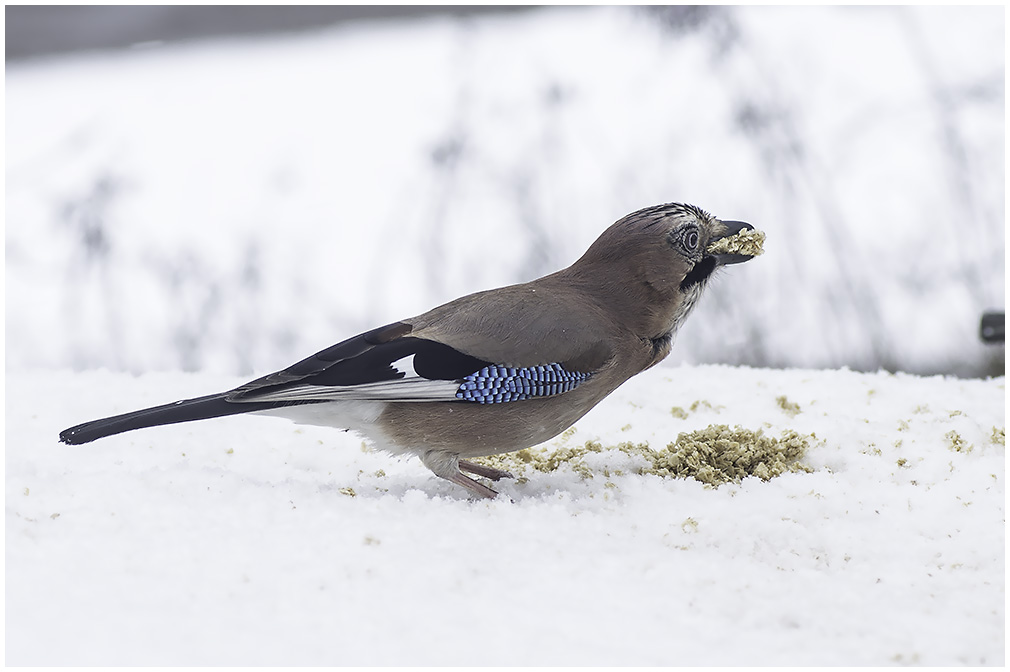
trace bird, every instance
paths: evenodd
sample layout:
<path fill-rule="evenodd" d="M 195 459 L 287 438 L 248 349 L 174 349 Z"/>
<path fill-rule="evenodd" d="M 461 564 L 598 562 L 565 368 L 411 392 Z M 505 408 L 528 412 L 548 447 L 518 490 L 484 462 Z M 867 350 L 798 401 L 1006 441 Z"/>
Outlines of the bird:
<path fill-rule="evenodd" d="M 497 481 L 513 475 L 475 462 L 471 458 L 511 452 L 541 444 L 566 430 L 631 377 L 656 365 L 670 353 L 674 338 L 717 268 L 750 260 L 753 254 L 708 251 L 715 242 L 756 230 L 746 222 L 719 219 L 694 205 L 666 203 L 637 210 L 613 223 L 571 266 L 534 280 L 466 295 L 416 316 L 375 328 L 340 342 L 290 366 L 227 391 L 87 422 L 65 430 L 58 436 L 63 443 L 75 445 L 135 429 L 247 413 L 278 416 L 303 424 L 326 426 L 358 432 L 376 448 L 395 455 L 415 455 L 434 474 L 466 489 L 470 496 L 494 498 L 500 493 L 477 478 Z"/>

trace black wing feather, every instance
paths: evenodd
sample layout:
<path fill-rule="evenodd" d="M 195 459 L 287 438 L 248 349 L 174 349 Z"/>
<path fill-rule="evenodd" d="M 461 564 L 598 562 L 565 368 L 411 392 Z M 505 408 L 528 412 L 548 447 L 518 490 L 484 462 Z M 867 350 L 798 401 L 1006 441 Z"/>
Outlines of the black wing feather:
<path fill-rule="evenodd" d="M 433 380 L 459 380 L 492 363 L 465 354 L 445 344 L 405 335 L 410 332 L 410 324 L 395 323 L 362 334 L 332 346 L 286 369 L 243 385 L 228 394 L 229 401 L 254 401 L 257 396 L 306 385 L 333 387 L 351 386 L 402 379 L 405 373 L 393 367 L 394 362 L 413 355 L 413 368 L 419 376 Z"/>

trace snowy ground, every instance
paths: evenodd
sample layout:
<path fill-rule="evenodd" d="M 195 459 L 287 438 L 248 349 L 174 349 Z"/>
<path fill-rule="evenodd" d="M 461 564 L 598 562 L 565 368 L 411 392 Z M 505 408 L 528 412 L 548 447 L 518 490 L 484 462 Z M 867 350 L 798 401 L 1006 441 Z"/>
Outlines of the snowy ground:
<path fill-rule="evenodd" d="M 637 475 L 623 453 L 603 455 L 588 480 L 566 469 L 499 485 L 512 500 L 468 501 L 457 487 L 433 478 L 416 462 L 362 451 L 359 438 L 333 430 L 303 428 L 275 418 L 239 417 L 133 432 L 75 448 L 56 443 L 57 431 L 79 421 L 234 386 L 243 380 L 206 374 L 39 373 L 7 377 L 6 476 L 7 664 L 845 664 L 998 665 L 1004 662 L 1004 380 L 967 380 L 831 371 L 661 366 L 633 379 L 554 444 L 641 442 L 663 447 L 680 433 L 718 423 L 815 435 L 806 462 L 814 471 L 711 489 L 696 482 Z"/>

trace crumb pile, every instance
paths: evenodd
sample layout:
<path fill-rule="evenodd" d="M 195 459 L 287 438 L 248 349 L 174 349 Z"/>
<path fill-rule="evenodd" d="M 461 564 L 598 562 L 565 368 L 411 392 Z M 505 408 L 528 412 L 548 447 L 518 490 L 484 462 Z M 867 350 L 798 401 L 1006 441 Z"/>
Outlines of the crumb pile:
<path fill-rule="evenodd" d="M 763 253 L 763 244 L 765 240 L 765 233 L 756 229 L 745 229 L 731 236 L 716 240 L 706 249 L 709 254 L 739 254 L 753 256 L 757 256 Z"/>
<path fill-rule="evenodd" d="M 553 472 L 564 463 L 584 478 L 592 478 L 597 472 L 586 463 L 585 457 L 590 454 L 617 451 L 635 457 L 640 466 L 634 472 L 673 478 L 692 478 L 712 486 L 739 481 L 748 476 L 755 476 L 765 481 L 785 473 L 812 470 L 801 461 L 813 436 L 804 436 L 792 431 L 786 431 L 778 438 L 767 436 L 760 430 L 755 431 L 738 427 L 732 429 L 725 425 L 711 425 L 704 429 L 683 433 L 661 450 L 651 449 L 648 443 L 623 442 L 613 446 L 605 446 L 597 441 L 588 441 L 582 446 L 549 448 L 541 446 L 505 454 L 480 458 L 482 464 L 509 471 L 522 480 L 528 471 Z M 602 469 L 601 474 L 610 477 L 610 470 Z"/>

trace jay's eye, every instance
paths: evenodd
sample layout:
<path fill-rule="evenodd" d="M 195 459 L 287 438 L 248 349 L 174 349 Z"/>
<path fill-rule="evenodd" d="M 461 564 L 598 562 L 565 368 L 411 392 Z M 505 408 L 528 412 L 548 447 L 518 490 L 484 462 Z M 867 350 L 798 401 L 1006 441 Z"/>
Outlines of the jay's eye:
<path fill-rule="evenodd" d="M 690 228 L 683 234 L 681 239 L 684 247 L 688 252 L 694 252 L 698 249 L 700 241 L 700 234 L 696 228 Z"/>

